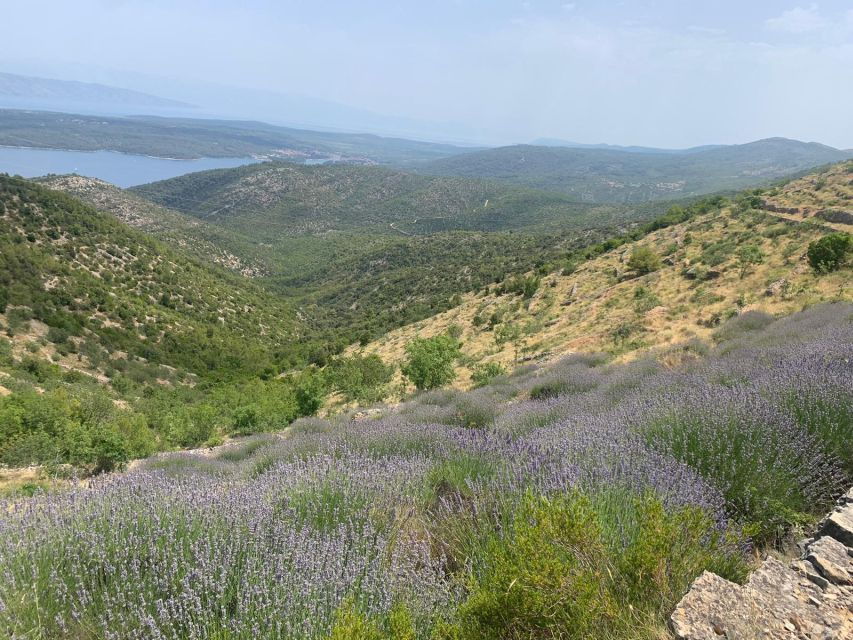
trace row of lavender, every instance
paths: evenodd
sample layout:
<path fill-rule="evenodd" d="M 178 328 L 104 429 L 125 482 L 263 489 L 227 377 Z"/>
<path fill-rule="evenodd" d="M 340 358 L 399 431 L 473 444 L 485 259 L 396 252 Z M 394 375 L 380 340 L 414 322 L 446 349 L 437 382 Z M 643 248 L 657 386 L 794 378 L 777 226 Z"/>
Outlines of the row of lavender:
<path fill-rule="evenodd" d="M 835 303 L 775 321 L 761 314 L 744 314 L 721 329 L 718 347 L 691 344 L 667 354 L 623 365 L 610 365 L 600 356 L 573 356 L 548 369 L 528 368 L 473 392 L 435 391 L 379 413 L 371 420 L 302 420 L 283 436 L 257 436 L 214 457 L 180 454 L 150 460 L 139 471 L 92 482 L 92 486 L 0 505 L 0 636 L 14 638 L 324 638 L 337 632 L 343 610 L 353 610 L 367 621 L 386 620 L 402 605 L 411 637 L 434 638 L 470 594 L 475 565 L 489 562 L 458 543 L 459 526 L 447 527 L 448 514 L 463 514 L 468 533 L 486 526 L 500 533 L 525 496 L 557 496 L 578 491 L 595 499 L 617 538 L 632 539 L 628 504 L 635 496 L 654 495 L 669 512 L 692 507 L 707 515 L 738 557 L 749 542 L 775 543 L 792 527 L 822 513 L 853 478 L 851 398 L 853 387 L 853 306 Z"/>

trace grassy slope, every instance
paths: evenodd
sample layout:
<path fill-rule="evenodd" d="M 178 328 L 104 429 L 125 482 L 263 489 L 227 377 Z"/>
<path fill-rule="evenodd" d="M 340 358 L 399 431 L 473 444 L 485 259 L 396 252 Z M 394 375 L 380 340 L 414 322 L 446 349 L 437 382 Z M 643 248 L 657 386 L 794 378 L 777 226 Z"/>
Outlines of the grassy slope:
<path fill-rule="evenodd" d="M 850 158 L 850 153 L 822 145 L 776 138 L 745 144 L 721 147 L 685 154 L 634 153 L 602 149 L 584 149 L 519 145 L 475 152 L 437 160 L 425 166 L 422 171 L 436 174 L 499 179 L 514 184 L 564 193 L 584 202 L 629 202 L 681 197 L 759 185 L 803 169 Z"/>
<path fill-rule="evenodd" d="M 259 122 L 147 117 L 109 117 L 8 109 L 0 111 L 0 145 L 92 151 L 105 149 L 123 152 L 174 158 L 223 157 L 258 155 L 278 155 L 297 158 L 340 157 L 354 161 L 387 163 L 401 165 L 422 162 L 466 151 L 464 147 L 363 134 L 320 132 L 280 127 Z"/>
<path fill-rule="evenodd" d="M 494 361 L 511 367 L 517 359 L 549 360 L 570 352 L 603 350 L 621 353 L 649 347 L 661 347 L 686 341 L 693 337 L 708 338 L 719 321 L 740 309 L 758 309 L 773 313 L 788 313 L 822 300 L 853 299 L 849 269 L 822 276 L 815 276 L 803 258 L 809 242 L 832 230 L 828 225 L 794 220 L 789 216 L 729 206 L 679 225 L 654 232 L 636 243 L 668 257 L 661 270 L 635 278 L 624 263 L 634 247 L 629 244 L 584 263 L 570 276 L 555 272 L 543 278 L 542 286 L 527 306 L 518 295 L 467 294 L 459 306 L 428 319 L 400 329 L 367 346 L 364 351 L 380 355 L 387 362 L 401 363 L 405 346 L 414 336 L 433 336 L 456 324 L 461 329 L 464 356 L 457 384 L 463 387 L 470 384 L 471 365 Z M 741 279 L 736 257 L 737 247 L 750 244 L 759 245 L 765 256 L 764 263 L 749 269 Z M 806 185 L 820 183 L 820 175 L 813 175 L 772 191 L 775 199 L 810 198 L 804 191 Z M 826 183 L 849 185 L 850 171 L 842 164 L 825 172 Z M 521 339 L 498 345 L 495 337 L 508 325 L 519 327 Z M 851 209 L 850 193 L 838 189 L 836 207 Z M 496 311 L 504 320 L 493 330 L 488 327 L 488 320 Z M 714 279 L 701 280 L 702 271 L 718 272 Z M 693 267 L 701 276 L 693 280 L 685 273 Z M 853 232 L 853 226 L 835 224 L 834 228 Z M 487 322 L 476 327 L 477 315 Z M 616 335 L 621 327 L 627 336 Z"/>
<path fill-rule="evenodd" d="M 219 268 L 207 266 L 74 199 L 28 181 L 0 176 L 0 260 L 0 288 L 8 304 L 0 319 L 11 337 L 16 355 L 52 357 L 64 366 L 102 375 L 111 364 L 107 354 L 144 363 L 168 365 L 201 375 L 234 375 L 255 373 L 292 350 L 292 341 L 302 330 L 292 307 L 240 277 Z"/>

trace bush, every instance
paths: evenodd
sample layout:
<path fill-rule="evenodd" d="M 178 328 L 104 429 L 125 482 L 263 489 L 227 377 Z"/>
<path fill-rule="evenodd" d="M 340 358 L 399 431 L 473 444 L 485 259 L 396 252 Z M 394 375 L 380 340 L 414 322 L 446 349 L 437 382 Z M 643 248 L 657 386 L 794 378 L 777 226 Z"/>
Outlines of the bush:
<path fill-rule="evenodd" d="M 743 279 L 751 266 L 757 265 L 762 263 L 764 259 L 764 254 L 758 246 L 754 245 L 744 245 L 738 249 L 737 255 L 738 265 L 740 269 L 740 278 Z"/>
<path fill-rule="evenodd" d="M 718 342 L 722 342 L 732 340 L 763 329 L 773 323 L 776 319 L 771 315 L 763 311 L 751 310 L 733 317 L 718 329 L 714 332 L 714 339 Z"/>
<path fill-rule="evenodd" d="M 467 600 L 460 606 L 451 637 L 469 640 L 500 638 L 627 638 L 657 637 L 654 620 L 669 611 L 685 593 L 693 579 L 705 568 L 735 580 L 744 578 L 744 564 L 737 550 L 723 539 L 711 518 L 694 506 L 667 512 L 654 495 L 616 500 L 574 492 L 549 498 L 526 495 L 504 531 L 476 534 L 471 540 L 478 540 Z M 631 535 L 622 537 L 629 522 Z"/>
<path fill-rule="evenodd" d="M 331 361 L 328 368 L 328 377 L 333 387 L 337 389 L 349 400 L 364 402 L 377 402 L 383 399 L 385 392 L 384 386 L 390 382 L 393 376 L 394 368 L 384 363 L 377 354 L 363 355 L 357 354 L 350 357 L 340 357 Z"/>
<path fill-rule="evenodd" d="M 633 270 L 641 275 L 650 273 L 657 270 L 661 267 L 661 261 L 658 255 L 649 248 L 642 246 L 634 249 L 629 258 L 627 264 L 628 268 Z"/>
<path fill-rule="evenodd" d="M 207 441 L 215 432 L 217 412 L 214 407 L 206 404 L 179 408 L 166 416 L 166 427 L 169 441 L 174 445 L 182 447 L 196 447 Z"/>
<path fill-rule="evenodd" d="M 446 385 L 455 379 L 456 373 L 453 368 L 453 364 L 460 354 L 460 347 L 458 342 L 448 335 L 441 335 L 431 338 L 417 338 L 410 342 L 406 347 L 407 360 L 402 369 L 403 374 L 420 390 L 430 390 Z"/>
<path fill-rule="evenodd" d="M 413 619 L 411 614 L 404 605 L 396 605 L 390 610 L 382 624 L 378 624 L 359 612 L 349 600 L 336 610 L 334 625 L 327 640 L 414 640 L 417 636 Z"/>
<path fill-rule="evenodd" d="M 98 429 L 92 434 L 91 457 L 94 464 L 94 473 L 110 472 L 120 468 L 128 461 L 130 454 L 127 443 L 122 435 L 113 429 L 103 427 Z"/>
<path fill-rule="evenodd" d="M 297 384 L 295 394 L 298 417 L 312 416 L 317 412 L 322 405 L 325 397 L 325 390 L 321 380 L 318 376 L 310 375 L 307 376 Z"/>
<path fill-rule="evenodd" d="M 234 412 L 233 424 L 232 428 L 233 432 L 239 435 L 249 435 L 257 431 L 260 421 L 260 412 L 257 405 L 246 405 L 237 408 Z"/>
<path fill-rule="evenodd" d="M 500 364 L 496 362 L 488 362 L 490 363 L 481 364 L 474 367 L 471 376 L 472 381 L 477 388 L 488 384 L 497 377 L 502 376 L 506 374 L 506 369 Z"/>
<path fill-rule="evenodd" d="M 825 273 L 837 270 L 844 266 L 853 247 L 853 236 L 843 232 L 829 234 L 809 244 L 807 255 L 810 266 L 818 273 Z"/>

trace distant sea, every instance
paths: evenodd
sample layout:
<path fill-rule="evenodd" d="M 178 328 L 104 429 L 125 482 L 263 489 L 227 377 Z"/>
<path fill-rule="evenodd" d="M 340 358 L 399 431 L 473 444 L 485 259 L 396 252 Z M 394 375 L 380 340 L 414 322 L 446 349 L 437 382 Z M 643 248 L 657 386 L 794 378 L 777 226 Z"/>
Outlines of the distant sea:
<path fill-rule="evenodd" d="M 234 167 L 259 161 L 252 157 L 231 158 L 169 159 L 104 151 L 93 152 L 7 147 L 0 147 L 0 172 L 29 178 L 50 174 L 65 174 L 72 173 L 101 179 L 121 187 L 127 187 L 170 178 L 188 173 L 212 169 Z"/>

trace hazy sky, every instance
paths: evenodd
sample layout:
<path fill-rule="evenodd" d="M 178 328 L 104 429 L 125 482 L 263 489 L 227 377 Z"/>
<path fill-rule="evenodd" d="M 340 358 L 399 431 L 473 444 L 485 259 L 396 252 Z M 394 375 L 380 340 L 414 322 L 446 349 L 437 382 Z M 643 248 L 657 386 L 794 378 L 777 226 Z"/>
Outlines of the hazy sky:
<path fill-rule="evenodd" d="M 679 147 L 710 143 L 731 143 L 778 135 L 853 148 L 853 0 L 805 3 L 758 0 L 519 1 L 499 0 L 359 0 L 347 1 L 227 0 L 6 0 L 3 4 L 3 36 L 0 40 L 0 70 L 13 72 L 36 63 L 66 70 L 68 79 L 91 80 L 96 68 L 310 95 L 389 115 L 438 123 L 455 123 L 471 131 L 471 138 L 503 142 L 555 136 L 575 141 Z"/>

